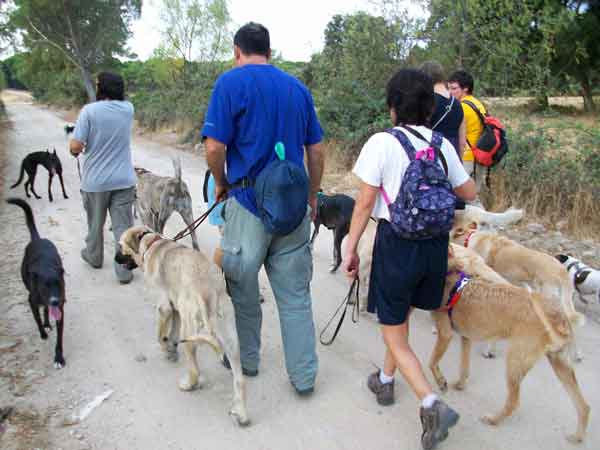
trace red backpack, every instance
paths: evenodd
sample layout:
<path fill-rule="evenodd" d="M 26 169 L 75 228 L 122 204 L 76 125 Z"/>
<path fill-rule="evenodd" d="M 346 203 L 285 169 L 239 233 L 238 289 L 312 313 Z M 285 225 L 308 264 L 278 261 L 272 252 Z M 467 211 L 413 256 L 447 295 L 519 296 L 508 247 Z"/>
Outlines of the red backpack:
<path fill-rule="evenodd" d="M 466 99 L 462 101 L 473 109 L 479 117 L 483 127 L 482 133 L 475 145 L 469 144 L 473 152 L 475 160 L 480 164 L 487 167 L 491 167 L 497 164 L 505 156 L 508 151 L 508 144 L 507 142 L 505 128 L 498 118 L 486 114 L 485 117 L 474 104 Z"/>

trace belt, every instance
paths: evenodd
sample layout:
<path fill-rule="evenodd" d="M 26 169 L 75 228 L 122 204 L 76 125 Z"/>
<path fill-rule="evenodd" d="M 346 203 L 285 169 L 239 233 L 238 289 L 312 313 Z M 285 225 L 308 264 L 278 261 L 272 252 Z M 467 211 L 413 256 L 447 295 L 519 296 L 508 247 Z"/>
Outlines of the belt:
<path fill-rule="evenodd" d="M 249 180 L 247 177 L 245 177 L 240 180 L 239 180 L 231 185 L 231 189 L 244 189 L 249 188 L 254 186 L 254 181 Z"/>

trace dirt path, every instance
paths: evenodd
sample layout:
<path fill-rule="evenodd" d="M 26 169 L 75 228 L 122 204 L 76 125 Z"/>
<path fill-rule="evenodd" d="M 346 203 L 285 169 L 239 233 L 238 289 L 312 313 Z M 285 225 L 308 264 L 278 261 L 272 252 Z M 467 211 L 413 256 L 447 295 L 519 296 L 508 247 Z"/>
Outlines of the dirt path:
<path fill-rule="evenodd" d="M 398 376 L 395 407 L 379 408 L 365 386 L 365 378 L 382 359 L 382 344 L 375 320 L 364 315 L 357 326 L 348 321 L 332 348 L 319 346 L 320 372 L 314 397 L 300 400 L 293 391 L 285 375 L 277 313 L 270 290 L 265 290 L 262 361 L 258 378 L 248 379 L 248 408 L 253 424 L 247 429 L 237 429 L 227 415 L 231 394 L 230 376 L 208 350 L 200 352 L 200 363 L 207 381 L 206 387 L 191 393 L 180 392 L 176 384 L 184 363 L 172 364 L 163 359 L 155 338 L 154 298 L 138 272 L 132 284 L 123 287 L 116 282 L 108 259 L 103 269 L 95 271 L 82 263 L 79 257 L 85 226 L 75 162 L 67 153 L 62 119 L 14 94 L 6 97 L 7 109 L 14 126 L 8 132 L 6 181 L 11 182 L 17 177 L 20 161 L 28 152 L 54 146 L 62 159 L 69 199 L 64 201 L 55 182 L 55 203 L 49 203 L 43 187 L 48 180 L 45 170 L 39 171 L 36 185 L 43 199 L 31 201 L 40 233 L 54 241 L 61 252 L 67 273 L 67 294 L 65 340 L 66 369 L 58 371 L 52 368 L 53 333 L 47 342 L 39 341 L 17 270 L 28 238 L 21 211 L 9 206 L 0 206 L 0 250 L 0 408 L 13 405 L 14 411 L 0 432 L 1 449 L 125 450 L 176 449 L 420 449 L 417 402 Z M 504 361 L 483 359 L 474 353 L 471 381 L 466 392 L 449 392 L 445 397 L 462 415 L 461 421 L 441 449 L 572 449 L 563 437 L 575 429 L 575 411 L 546 362 L 540 362 L 523 383 L 521 409 L 498 429 L 481 424 L 477 417 L 500 408 L 505 396 Z M 193 193 L 195 216 L 202 212 L 201 184 L 205 163 L 202 157 L 134 138 L 134 163 L 160 174 L 172 174 L 170 155 L 181 155 L 184 162 L 183 174 Z M 576 370 L 584 393 L 593 410 L 587 442 L 579 448 L 597 449 L 600 442 L 600 423 L 595 409 L 600 406 L 598 375 L 600 364 L 600 325 L 589 322 L 577 335 L 586 359 Z M 332 233 L 322 232 L 316 244 L 313 289 L 315 317 L 319 331 L 344 295 L 348 284 L 341 274 L 328 274 Z M 428 315 L 415 313 L 411 337 L 421 359 L 427 361 L 434 342 Z M 63 428 L 63 419 L 106 390 L 114 393 L 81 424 Z M 203 224 L 198 233 L 202 250 L 211 253 L 218 239 L 216 229 Z M 451 380 L 458 374 L 457 339 L 441 365 Z M 172 218 L 165 233 L 174 234 L 184 224 L 177 218 Z M 112 255 L 112 236 L 106 229 L 106 256 Z M 22 186 L 3 194 L 23 196 Z"/>

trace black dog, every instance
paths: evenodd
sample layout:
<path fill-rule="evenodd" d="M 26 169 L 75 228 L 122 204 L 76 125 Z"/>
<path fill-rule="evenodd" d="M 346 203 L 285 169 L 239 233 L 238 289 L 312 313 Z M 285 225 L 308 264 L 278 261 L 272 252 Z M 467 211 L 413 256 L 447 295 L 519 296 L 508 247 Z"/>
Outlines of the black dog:
<path fill-rule="evenodd" d="M 319 192 L 317 195 L 317 210 L 314 222 L 314 231 L 310 243 L 311 247 L 315 239 L 318 234 L 321 223 L 327 228 L 334 231 L 333 257 L 333 261 L 329 271 L 334 273 L 342 262 L 341 249 L 341 244 L 343 239 L 349 231 L 350 224 L 355 203 L 354 199 L 344 194 L 336 194 L 329 196 Z"/>
<path fill-rule="evenodd" d="M 26 246 L 21 268 L 22 278 L 26 288 L 29 292 L 29 303 L 42 340 L 49 338 L 46 329 L 52 329 L 49 320 L 49 315 L 56 321 L 57 333 L 57 338 L 55 350 L 54 365 L 57 369 L 65 366 L 65 360 L 63 354 L 63 336 L 65 292 L 64 271 L 61 259 L 55 246 L 50 240 L 41 238 L 36 228 L 32 211 L 28 203 L 23 200 L 15 198 L 8 198 L 7 202 L 21 207 L 25 211 L 27 225 L 31 235 L 31 242 Z M 44 322 L 42 323 L 40 316 L 40 308 L 44 308 Z"/>
<path fill-rule="evenodd" d="M 49 172 L 48 189 L 49 201 L 52 202 L 53 200 L 51 189 L 52 180 L 54 175 L 57 174 L 59 178 L 64 198 L 68 199 L 65 189 L 62 174 L 62 165 L 55 149 L 51 154 L 48 150 L 44 151 L 34 152 L 27 155 L 22 162 L 19 178 L 16 183 L 11 186 L 11 189 L 19 185 L 23 179 L 24 173 L 27 172 L 28 179 L 25 183 L 25 192 L 27 197 L 30 198 L 28 187 L 30 187 L 35 198 L 40 199 L 34 189 L 34 185 L 37 168 L 39 164 L 43 165 Z"/>

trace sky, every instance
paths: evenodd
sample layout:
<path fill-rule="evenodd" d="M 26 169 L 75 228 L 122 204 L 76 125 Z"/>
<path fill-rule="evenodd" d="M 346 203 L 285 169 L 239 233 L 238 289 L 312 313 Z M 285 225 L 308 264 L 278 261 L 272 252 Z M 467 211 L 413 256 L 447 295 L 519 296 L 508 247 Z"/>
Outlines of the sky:
<path fill-rule="evenodd" d="M 229 10 L 232 17 L 234 30 L 245 23 L 252 21 L 261 23 L 269 29 L 272 48 L 282 55 L 285 59 L 295 61 L 308 61 L 313 53 L 320 51 L 323 45 L 323 33 L 327 24 L 335 14 L 349 14 L 360 10 L 373 11 L 373 7 L 368 0 L 278 0 L 229 0 Z M 141 19 L 132 24 L 133 37 L 128 44 L 141 60 L 147 59 L 158 45 L 161 39 L 160 31 L 159 8 L 162 0 L 144 0 Z M 416 15 L 421 12 L 408 4 L 412 3 L 407 0 L 407 4 Z"/>

